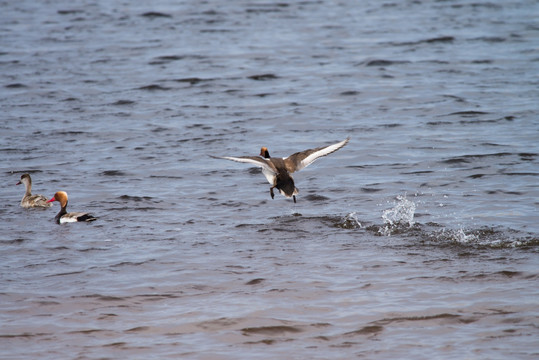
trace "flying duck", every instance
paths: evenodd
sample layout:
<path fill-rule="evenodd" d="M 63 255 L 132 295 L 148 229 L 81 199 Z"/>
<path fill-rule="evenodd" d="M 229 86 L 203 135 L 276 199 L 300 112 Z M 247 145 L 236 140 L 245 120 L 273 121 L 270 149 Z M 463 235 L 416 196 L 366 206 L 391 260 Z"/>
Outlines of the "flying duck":
<path fill-rule="evenodd" d="M 347 139 L 332 145 L 315 148 L 295 153 L 285 158 L 270 157 L 267 147 L 261 147 L 260 157 L 254 156 L 228 157 L 209 156 L 214 158 L 225 159 L 238 162 L 249 163 L 262 168 L 262 171 L 268 181 L 271 185 L 270 190 L 271 199 L 275 198 L 273 190 L 275 188 L 284 196 L 290 198 L 291 196 L 296 204 L 296 196 L 299 192 L 295 185 L 291 174 L 306 167 L 319 158 L 330 154 L 342 148 L 348 143 L 350 138 Z"/>
<path fill-rule="evenodd" d="M 31 191 L 32 187 L 32 182 L 31 178 L 29 174 L 24 174 L 20 176 L 20 181 L 15 184 L 17 185 L 24 184 L 26 189 L 25 193 L 21 201 L 20 206 L 26 208 L 32 208 L 36 207 L 39 208 L 48 208 L 53 205 L 47 202 L 47 198 L 43 195 L 32 195 Z"/>
<path fill-rule="evenodd" d="M 78 212 L 72 212 L 68 213 L 66 210 L 68 201 L 68 196 L 66 192 L 62 191 L 58 191 L 51 199 L 46 202 L 50 203 L 54 201 L 59 201 L 61 206 L 59 213 L 55 217 L 55 221 L 59 224 L 67 223 L 72 222 L 88 222 L 92 221 L 97 220 L 94 216 L 88 213 Z"/>

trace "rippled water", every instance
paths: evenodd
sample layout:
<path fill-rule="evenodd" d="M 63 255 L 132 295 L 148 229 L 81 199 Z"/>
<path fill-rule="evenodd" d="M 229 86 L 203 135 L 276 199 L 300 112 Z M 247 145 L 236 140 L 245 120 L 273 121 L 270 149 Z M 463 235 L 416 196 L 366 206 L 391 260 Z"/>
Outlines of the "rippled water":
<path fill-rule="evenodd" d="M 7 359 L 179 358 L 214 359 L 440 358 L 533 359 L 538 357 L 538 244 L 539 33 L 537 1 L 443 1 L 349 2 L 167 1 L 149 2 L 29 1 L 0 1 L 1 198 L 0 357 Z M 207 155 L 255 155 L 266 145 L 274 157 L 339 141 L 350 136 L 349 145 L 296 174 L 298 204 L 277 194 L 272 201 L 267 182 L 257 168 L 211 158 Z M 100 219 L 90 224 L 55 225 L 58 203 L 48 210 L 27 210 L 18 206 L 24 190 L 14 185 L 25 171 L 33 176 L 33 192 L 50 196 L 60 189 L 70 193 L 69 211 L 90 211 Z"/>

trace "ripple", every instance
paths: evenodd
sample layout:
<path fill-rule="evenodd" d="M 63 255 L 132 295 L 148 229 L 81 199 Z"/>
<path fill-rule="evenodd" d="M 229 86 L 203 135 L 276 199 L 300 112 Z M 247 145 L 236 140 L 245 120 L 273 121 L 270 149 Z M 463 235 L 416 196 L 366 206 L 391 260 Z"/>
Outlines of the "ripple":
<path fill-rule="evenodd" d="M 161 85 L 153 84 L 145 86 L 143 86 L 138 88 L 139 90 L 152 91 L 166 91 L 171 89 L 170 87 L 166 87 Z"/>
<path fill-rule="evenodd" d="M 5 88 L 14 89 L 27 88 L 28 86 L 24 84 L 20 83 L 13 83 L 4 86 Z"/>
<path fill-rule="evenodd" d="M 274 74 L 269 73 L 267 74 L 262 74 L 249 76 L 248 78 L 252 80 L 263 81 L 278 79 L 278 76 Z"/>
<path fill-rule="evenodd" d="M 151 11 L 150 12 L 146 12 L 141 14 L 140 16 L 152 19 L 157 18 L 172 18 L 172 15 L 166 13 Z"/>
<path fill-rule="evenodd" d="M 391 44 L 395 46 L 410 46 L 424 44 L 448 43 L 452 43 L 456 39 L 452 36 L 439 36 L 441 37 L 436 37 L 424 39 L 416 41 L 402 42 L 392 42 Z"/>
<path fill-rule="evenodd" d="M 240 329 L 245 336 L 256 334 L 259 335 L 269 335 L 276 336 L 283 335 L 287 333 L 298 333 L 304 331 L 297 327 L 292 326 L 280 325 L 276 325 L 274 326 L 270 326 L 252 327 Z"/>
<path fill-rule="evenodd" d="M 128 175 L 124 172 L 120 170 L 106 170 L 102 172 L 99 174 L 102 176 L 124 176 Z"/>
<path fill-rule="evenodd" d="M 380 325 L 369 325 L 371 326 L 366 326 L 358 330 L 357 330 L 343 334 L 346 336 L 367 335 L 371 335 L 379 333 L 383 331 L 384 327 Z"/>
<path fill-rule="evenodd" d="M 120 106 L 131 105 L 136 103 L 135 101 L 129 100 L 119 100 L 115 102 L 110 105 Z"/>
<path fill-rule="evenodd" d="M 261 283 L 266 279 L 261 278 L 258 278 L 251 280 L 244 284 L 247 285 L 256 285 Z"/>
<path fill-rule="evenodd" d="M 366 66 L 371 67 L 385 67 L 394 65 L 398 65 L 402 64 L 409 63 L 408 61 L 401 61 L 389 60 L 381 59 L 378 59 L 374 60 L 370 60 L 363 64 Z"/>

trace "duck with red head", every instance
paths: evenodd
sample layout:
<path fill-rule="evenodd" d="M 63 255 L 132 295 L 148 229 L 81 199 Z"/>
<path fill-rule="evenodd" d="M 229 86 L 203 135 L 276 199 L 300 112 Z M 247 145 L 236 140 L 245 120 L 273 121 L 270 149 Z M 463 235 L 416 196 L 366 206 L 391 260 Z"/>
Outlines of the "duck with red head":
<path fill-rule="evenodd" d="M 59 224 L 74 222 L 88 222 L 98 220 L 94 216 L 88 213 L 78 212 L 67 212 L 68 196 L 66 192 L 62 191 L 58 191 L 51 199 L 47 201 L 48 203 L 56 201 L 60 203 L 61 208 L 59 212 L 55 217 L 55 221 Z"/>
<path fill-rule="evenodd" d="M 260 156 L 267 159 L 270 159 L 269 151 L 268 151 L 267 147 L 262 147 L 261 149 Z"/>
<path fill-rule="evenodd" d="M 31 178 L 29 174 L 24 174 L 20 176 L 20 181 L 16 185 L 24 184 L 26 189 L 25 193 L 21 201 L 20 206 L 26 208 L 48 208 L 53 205 L 47 202 L 47 198 L 43 195 L 35 194 L 37 195 L 32 195 L 31 191 L 32 187 L 32 182 Z"/>
<path fill-rule="evenodd" d="M 292 197 L 296 204 L 296 196 L 299 192 L 295 185 L 291 174 L 304 168 L 312 163 L 319 158 L 330 154 L 342 148 L 349 142 L 349 138 L 340 142 L 330 145 L 307 150 L 295 153 L 285 158 L 279 158 L 271 157 L 266 146 L 261 148 L 260 156 L 220 157 L 210 155 L 211 157 L 252 164 L 262 168 L 262 172 L 271 185 L 270 190 L 271 199 L 275 198 L 273 190 L 275 188 L 283 195 L 288 198 Z"/>

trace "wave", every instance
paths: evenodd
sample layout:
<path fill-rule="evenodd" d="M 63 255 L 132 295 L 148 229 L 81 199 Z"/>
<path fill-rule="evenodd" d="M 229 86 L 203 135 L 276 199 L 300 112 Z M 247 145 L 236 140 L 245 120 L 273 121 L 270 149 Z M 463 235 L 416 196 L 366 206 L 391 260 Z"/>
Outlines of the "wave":
<path fill-rule="evenodd" d="M 473 247 L 492 248 L 535 247 L 539 245 L 539 238 L 537 234 L 527 233 L 521 231 L 499 227 L 484 226 L 479 228 L 464 228 L 460 227 L 455 229 L 439 223 L 429 222 L 423 224 L 415 222 L 414 217 L 416 208 L 416 204 L 404 195 L 397 197 L 393 207 L 383 211 L 382 215 L 383 225 L 372 225 L 366 228 L 376 235 L 383 236 L 392 236 L 396 235 L 414 238 L 424 244 Z"/>
<path fill-rule="evenodd" d="M 269 224 L 241 224 L 236 227 L 250 227 L 259 232 L 265 232 L 288 233 L 295 238 L 308 238 L 314 229 L 337 229 L 357 232 L 359 236 L 396 237 L 406 239 L 406 246 L 428 246 L 482 249 L 535 248 L 539 246 L 539 236 L 533 233 L 497 226 L 483 226 L 467 228 L 461 226 L 454 228 L 450 225 L 434 222 L 419 223 L 415 218 L 417 205 L 405 195 L 399 195 L 392 206 L 381 213 L 381 223 L 374 223 L 362 220 L 357 212 L 350 212 L 340 216 L 305 216 L 298 213 L 270 218 L 273 221 Z"/>

